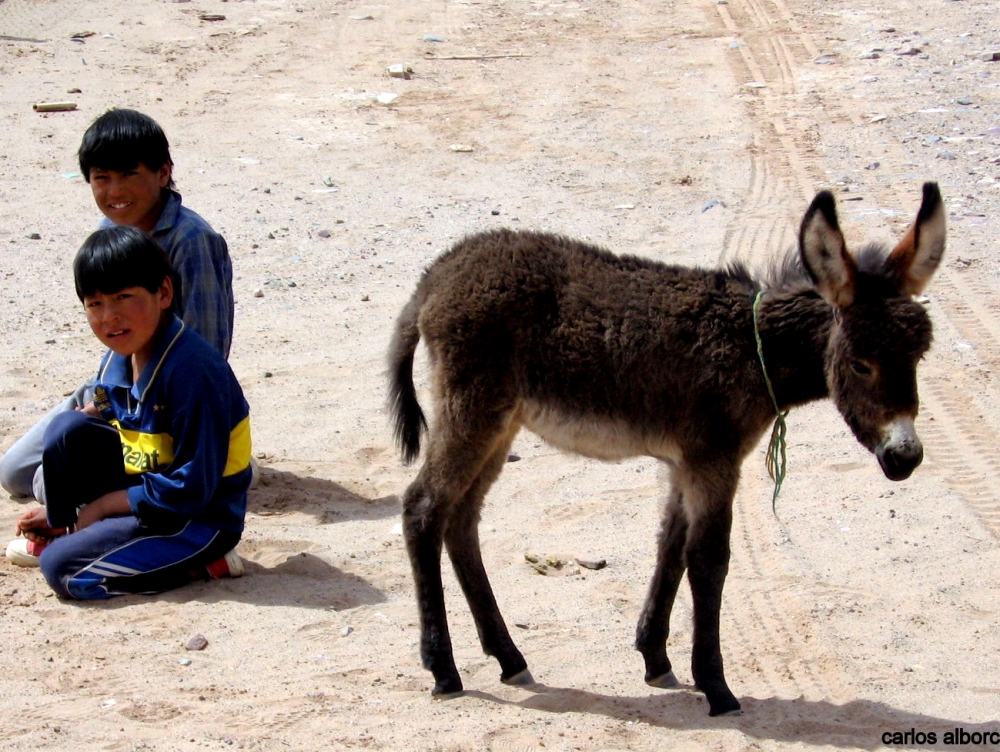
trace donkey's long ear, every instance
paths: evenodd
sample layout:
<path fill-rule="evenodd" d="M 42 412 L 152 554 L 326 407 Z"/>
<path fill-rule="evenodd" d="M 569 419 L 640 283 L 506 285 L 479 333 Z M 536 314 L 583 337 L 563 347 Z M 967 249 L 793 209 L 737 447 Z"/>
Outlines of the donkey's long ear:
<path fill-rule="evenodd" d="M 937 183 L 928 182 L 923 185 L 923 199 L 915 222 L 887 259 L 887 266 L 899 283 L 903 295 L 915 295 L 922 291 L 940 264 L 945 249 L 946 229 L 946 219 L 943 201 Z"/>
<path fill-rule="evenodd" d="M 802 261 L 822 297 L 835 306 L 848 307 L 854 300 L 855 290 L 856 264 L 846 249 L 846 244 L 838 223 L 834 198 L 830 191 L 821 191 L 815 198 L 804 216 L 799 232 L 799 248 Z"/>

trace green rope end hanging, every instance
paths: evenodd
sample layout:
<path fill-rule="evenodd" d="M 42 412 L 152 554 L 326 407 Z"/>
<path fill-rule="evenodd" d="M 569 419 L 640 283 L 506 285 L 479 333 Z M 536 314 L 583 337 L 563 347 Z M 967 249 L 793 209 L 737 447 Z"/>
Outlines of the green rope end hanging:
<path fill-rule="evenodd" d="M 763 354 L 763 348 L 758 325 L 758 308 L 764 293 L 762 289 L 756 295 L 753 305 L 753 320 L 757 351 L 766 385 L 776 412 L 776 416 L 768 446 L 766 464 L 769 476 L 774 481 L 775 486 L 772 498 L 772 513 L 776 516 L 776 503 L 781 487 L 786 475 L 786 438 L 787 428 L 785 420 L 788 410 L 783 412 L 779 409 L 773 387 L 767 372 Z"/>

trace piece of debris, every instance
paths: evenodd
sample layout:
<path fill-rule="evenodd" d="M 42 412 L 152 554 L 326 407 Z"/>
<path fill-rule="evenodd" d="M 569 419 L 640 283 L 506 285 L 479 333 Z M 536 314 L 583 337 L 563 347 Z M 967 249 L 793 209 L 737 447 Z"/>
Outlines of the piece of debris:
<path fill-rule="evenodd" d="M 721 201 L 717 199 L 712 199 L 707 202 L 700 207 L 700 212 L 703 213 L 714 207 L 718 205 L 722 205 Z"/>
<path fill-rule="evenodd" d="M 199 20 L 213 22 L 226 20 L 226 16 L 221 14 L 207 13 L 203 13 L 198 16 Z"/>
<path fill-rule="evenodd" d="M 577 564 L 586 569 L 595 570 L 599 570 L 604 568 L 608 565 L 605 559 L 593 560 L 576 558 L 575 560 Z"/>
<path fill-rule="evenodd" d="M 95 36 L 96 32 L 90 31 L 82 31 L 80 32 L 71 33 L 69 38 L 75 41 L 79 41 L 92 36 Z"/>
<path fill-rule="evenodd" d="M 75 110 L 77 106 L 76 102 L 59 102 L 37 103 L 33 105 L 33 110 L 37 112 L 47 112 L 68 111 Z"/>
<path fill-rule="evenodd" d="M 989 51 L 981 54 L 980 59 L 985 62 L 1000 61 L 1000 51 Z"/>
<path fill-rule="evenodd" d="M 473 146 L 464 144 L 453 144 L 449 146 L 450 150 L 454 152 L 470 152 L 474 151 Z"/>
<path fill-rule="evenodd" d="M 411 66 L 404 64 L 395 64 L 387 67 L 387 72 L 390 77 L 397 78 L 402 78 L 407 80 L 411 79 L 413 71 Z"/>
<path fill-rule="evenodd" d="M 199 651 L 205 649 L 208 644 L 207 638 L 201 634 L 196 634 L 189 639 L 185 645 L 185 649 L 191 651 Z"/>
<path fill-rule="evenodd" d="M 423 41 L 428 42 L 433 42 L 438 43 L 445 42 L 445 39 L 436 35 L 430 34 L 426 34 L 422 39 Z"/>

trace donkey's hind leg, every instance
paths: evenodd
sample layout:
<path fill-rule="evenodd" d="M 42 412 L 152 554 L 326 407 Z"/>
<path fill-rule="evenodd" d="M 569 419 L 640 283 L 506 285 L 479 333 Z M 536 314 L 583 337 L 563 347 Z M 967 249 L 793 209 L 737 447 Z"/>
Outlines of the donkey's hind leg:
<path fill-rule="evenodd" d="M 417 477 L 405 492 L 403 502 L 403 528 L 413 574 L 421 626 L 421 656 L 424 667 L 431 671 L 435 679 L 432 695 L 446 697 L 462 692 L 462 682 L 455 665 L 446 614 L 441 569 L 441 554 L 444 537 L 456 514 L 459 520 L 470 513 L 464 508 L 466 495 L 492 456 L 498 437 L 504 435 L 510 417 L 497 413 L 492 421 L 485 420 L 484 411 L 478 411 L 476 425 L 464 424 L 445 408 L 439 412 L 429 444 L 425 461 Z M 451 406 L 458 415 L 470 413 L 462 408 L 458 399 Z"/>
<path fill-rule="evenodd" d="M 499 442 L 477 478 L 450 517 L 444 541 L 456 575 L 472 612 L 484 653 L 496 657 L 501 667 L 501 681 L 510 684 L 530 684 L 534 682 L 523 657 L 511 638 L 498 607 L 482 561 L 478 527 L 483 500 L 488 490 L 499 475 L 506 461 L 509 449 L 518 428 L 515 424 L 505 437 Z"/>
<path fill-rule="evenodd" d="M 672 608 L 684 569 L 683 553 L 689 526 L 682 505 L 682 492 L 677 486 L 673 485 L 665 508 L 658 540 L 658 548 L 656 566 L 647 597 L 636 631 L 636 648 L 642 653 L 645 664 L 645 682 L 651 686 L 667 689 L 679 686 L 666 651 L 666 644 L 669 634 L 669 624 Z"/>

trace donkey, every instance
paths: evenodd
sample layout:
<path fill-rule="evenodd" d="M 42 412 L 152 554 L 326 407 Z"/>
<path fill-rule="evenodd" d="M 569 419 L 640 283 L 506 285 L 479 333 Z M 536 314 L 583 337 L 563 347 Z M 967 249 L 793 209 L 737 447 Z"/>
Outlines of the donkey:
<path fill-rule="evenodd" d="M 875 454 L 887 478 L 905 480 L 922 461 L 923 448 L 913 426 L 918 407 L 916 365 L 931 345 L 932 327 L 925 309 L 911 298 L 925 287 L 941 261 L 945 243 L 945 211 L 937 184 L 926 182 L 916 221 L 893 251 L 872 243 L 855 255 L 848 253 L 831 192 L 819 192 L 801 220 L 797 254 L 790 253 L 765 282 L 754 279 L 743 265 L 711 270 L 673 266 L 629 255 L 622 256 L 555 234 L 499 229 L 465 237 L 429 266 L 397 321 L 390 353 L 390 401 L 396 439 L 407 464 L 419 455 L 422 430 L 429 432 L 426 459 L 403 498 L 403 525 L 420 614 L 422 662 L 435 678 L 434 697 L 460 694 L 463 686 L 453 658 L 442 587 L 441 552 L 444 544 L 473 615 L 483 650 L 498 659 L 504 683 L 524 686 L 534 681 L 502 618 L 483 565 L 477 528 L 484 497 L 504 466 L 513 439 L 522 425 L 561 449 L 609 462 L 642 455 L 661 459 L 669 468 L 670 486 L 659 535 L 656 566 L 637 628 L 635 646 L 644 658 L 646 684 L 662 688 L 678 686 L 666 649 L 671 608 L 686 568 L 694 605 L 692 673 L 696 687 L 707 697 L 711 716 L 740 714 L 741 706 L 725 681 L 719 634 L 721 598 L 729 562 L 732 507 L 742 462 L 780 411 L 830 396 L 859 442 Z M 429 352 L 437 408 L 429 428 L 417 399 L 413 379 L 414 354 L 422 337 Z"/>

